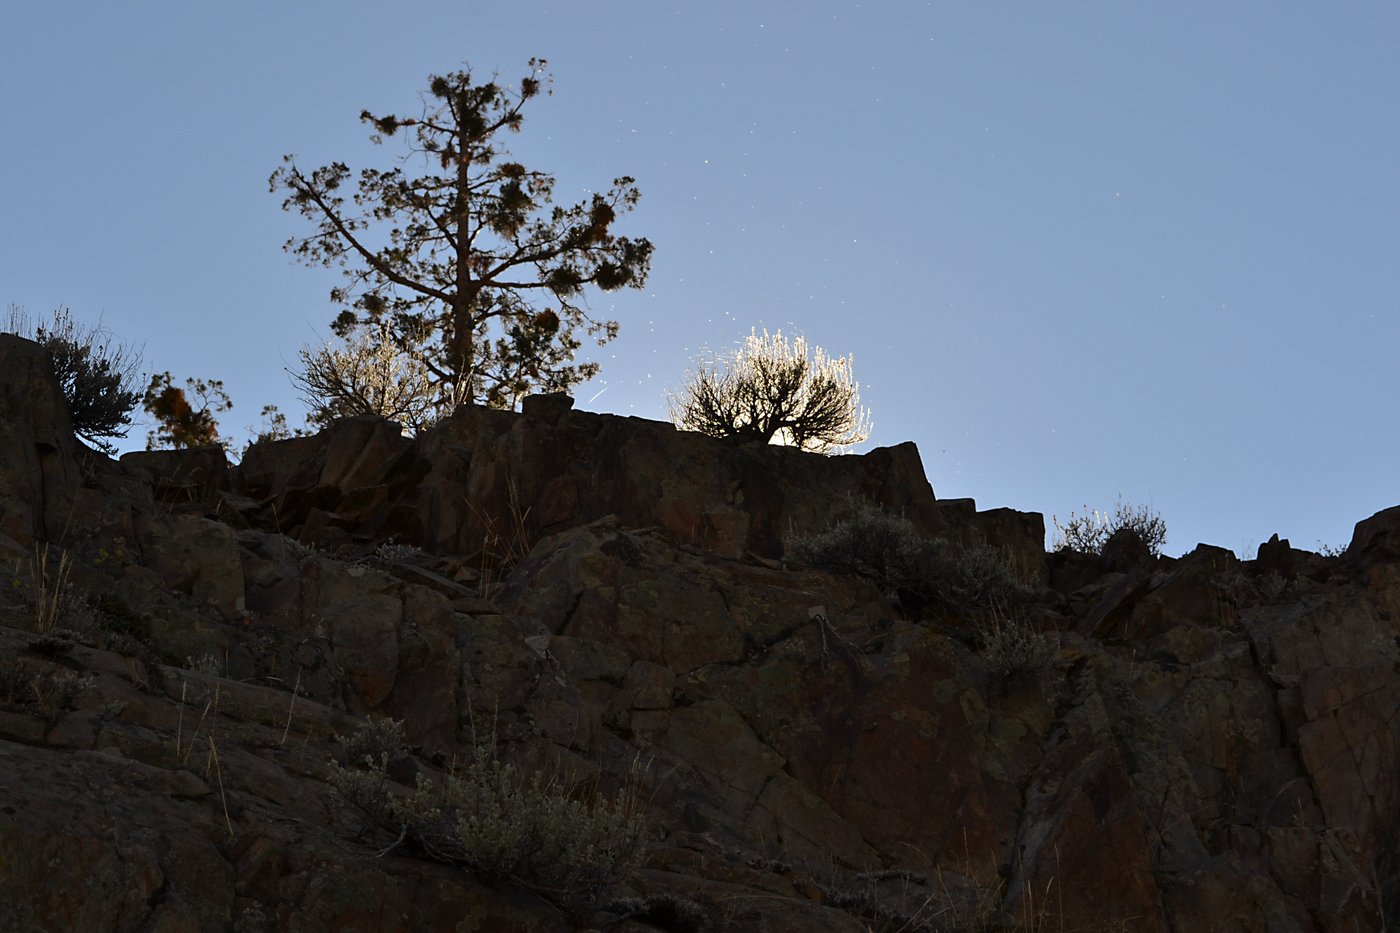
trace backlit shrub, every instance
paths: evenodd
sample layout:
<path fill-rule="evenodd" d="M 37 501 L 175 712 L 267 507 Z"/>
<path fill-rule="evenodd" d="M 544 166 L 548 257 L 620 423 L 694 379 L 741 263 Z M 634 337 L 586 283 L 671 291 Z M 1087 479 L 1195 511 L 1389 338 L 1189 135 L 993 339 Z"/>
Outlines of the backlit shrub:
<path fill-rule="evenodd" d="M 1063 525 L 1057 517 L 1053 517 L 1056 533 L 1051 550 L 1067 550 L 1096 555 L 1101 553 L 1105 544 L 1118 530 L 1127 529 L 1134 532 L 1154 557 L 1160 557 L 1167 537 L 1166 525 L 1160 515 L 1145 506 L 1131 506 L 1119 500 L 1112 514 L 1096 510 L 1087 510 L 1083 516 L 1072 513 Z"/>

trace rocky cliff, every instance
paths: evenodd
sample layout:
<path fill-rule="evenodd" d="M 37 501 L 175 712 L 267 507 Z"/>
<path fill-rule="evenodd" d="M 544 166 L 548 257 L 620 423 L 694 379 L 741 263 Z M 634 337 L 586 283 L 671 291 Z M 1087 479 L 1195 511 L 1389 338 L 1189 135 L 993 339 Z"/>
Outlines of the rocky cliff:
<path fill-rule="evenodd" d="M 1362 931 L 1400 922 L 1400 507 L 1361 521 L 1345 554 L 1326 558 L 1271 541 L 1252 562 L 1206 545 L 1175 561 L 1119 543 L 1103 556 L 1044 553 L 1041 516 L 936 499 L 912 444 L 831 459 L 780 448 L 729 446 L 652 422 L 575 411 L 566 397 L 529 398 L 521 414 L 467 408 L 417 439 L 378 419 L 349 420 L 317 436 L 255 446 L 235 467 L 217 449 L 131 454 L 112 462 L 77 443 L 41 350 L 0 335 L 0 552 L 6 572 L 0 606 L 0 927 L 9 930 L 731 930 Z M 398 800 L 481 753 L 586 799 L 625 788 L 643 825 L 641 865 L 569 897 L 453 861 L 346 800 L 345 741 L 370 716 L 402 721 L 408 753 L 381 768 L 383 790 Z M 788 547 L 872 503 L 957 548 L 994 547 L 1031 593 L 1004 613 L 917 604 L 873 575 L 803 569 Z M 1007 668 L 992 650 L 999 631 L 1049 647 L 1034 667 Z"/>

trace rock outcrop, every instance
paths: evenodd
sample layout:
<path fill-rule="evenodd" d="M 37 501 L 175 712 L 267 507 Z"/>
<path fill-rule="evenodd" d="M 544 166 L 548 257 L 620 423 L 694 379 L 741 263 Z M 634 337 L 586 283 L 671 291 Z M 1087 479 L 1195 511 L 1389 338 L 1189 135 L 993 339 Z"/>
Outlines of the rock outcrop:
<path fill-rule="evenodd" d="M 78 444 L 75 440 L 67 408 L 56 380 L 51 377 L 53 363 L 47 352 L 32 342 L 10 334 L 0 333 L 0 411 L 4 417 L 0 421 L 0 530 L 13 548 L 27 549 L 36 541 L 60 537 L 72 512 L 73 498 L 78 482 Z"/>
<path fill-rule="evenodd" d="M 12 570 L 0 606 L 0 924 L 6 930 L 970 930 L 1357 931 L 1400 921 L 1400 507 L 1361 522 L 1345 555 L 1325 558 L 1274 540 L 1250 563 L 1206 545 L 1180 559 L 1154 558 L 1125 538 L 1104 557 L 1044 553 L 1042 517 L 936 499 L 913 444 L 831 459 L 775 447 L 735 447 L 648 421 L 576 411 L 564 396 L 529 398 L 521 414 L 468 408 L 415 439 L 380 419 L 350 419 L 317 436 L 257 445 L 234 467 L 216 449 L 100 457 L 77 444 L 41 350 L 0 336 L 0 549 Z M 617 884 L 565 902 L 472 874 L 376 831 L 329 784 L 338 743 L 368 716 L 401 719 L 412 754 L 385 772 L 400 796 L 486 745 L 523 772 L 609 789 L 637 780 L 647 824 L 645 864 Z M 865 502 L 907 517 L 922 534 L 998 548 L 1035 594 L 1015 615 L 909 609 L 872 579 L 805 569 L 784 560 L 791 537 L 819 532 Z"/>
<path fill-rule="evenodd" d="M 567 397 L 537 397 L 526 400 L 523 415 L 469 406 L 420 438 L 407 440 L 392 423 L 372 417 L 348 419 L 320 435 L 257 445 L 229 477 L 234 487 L 263 505 L 262 523 L 275 519 L 286 533 L 328 548 L 393 539 L 429 550 L 496 564 L 518 559 L 529 542 L 612 514 L 626 527 L 660 527 L 672 538 L 726 558 L 782 556 L 784 538 L 825 530 L 835 518 L 862 503 L 873 503 L 906 517 L 928 533 L 983 541 L 1010 550 L 1033 570 L 1043 561 L 1043 519 L 1005 510 L 978 513 L 970 500 L 936 501 L 915 445 L 906 443 L 857 457 L 812 457 L 790 448 L 728 445 L 657 422 L 573 410 Z"/>

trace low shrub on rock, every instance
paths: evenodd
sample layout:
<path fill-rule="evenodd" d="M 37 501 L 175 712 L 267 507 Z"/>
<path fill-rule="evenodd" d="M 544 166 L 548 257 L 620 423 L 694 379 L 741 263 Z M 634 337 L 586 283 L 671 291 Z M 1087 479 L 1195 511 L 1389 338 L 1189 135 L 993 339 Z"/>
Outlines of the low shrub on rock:
<path fill-rule="evenodd" d="M 1057 635 L 1038 631 L 1022 618 L 1007 613 L 992 613 L 986 621 L 978 627 L 979 653 L 991 673 L 1012 682 L 1032 678 L 1054 665 L 1059 652 Z"/>
<path fill-rule="evenodd" d="M 420 774 L 416 790 L 405 797 L 391 792 L 388 765 L 404 755 L 403 749 L 383 747 L 393 732 L 371 723 L 342 743 L 348 752 L 377 748 L 378 760 L 369 753 L 359 759 L 359 767 L 344 767 L 332 761 L 330 782 L 339 794 L 362 810 L 372 823 L 399 836 L 391 849 L 402 843 L 438 861 L 459 866 L 482 878 L 509 881 L 563 903 L 574 903 L 624 879 L 642 861 L 646 827 L 636 797 L 635 780 L 611 799 L 598 791 L 586 794 L 539 772 L 526 776 L 487 747 L 477 747 L 464 766 L 452 769 L 438 783 Z"/>
<path fill-rule="evenodd" d="M 919 605 L 935 605 L 962 611 L 1021 605 L 1030 599 L 1030 591 L 1017 580 L 1001 551 L 986 545 L 960 546 L 946 540 L 922 537 L 908 520 L 866 504 L 822 534 L 788 541 L 788 556 L 807 566 L 832 572 L 867 576 L 884 588 L 898 594 L 903 602 Z"/>

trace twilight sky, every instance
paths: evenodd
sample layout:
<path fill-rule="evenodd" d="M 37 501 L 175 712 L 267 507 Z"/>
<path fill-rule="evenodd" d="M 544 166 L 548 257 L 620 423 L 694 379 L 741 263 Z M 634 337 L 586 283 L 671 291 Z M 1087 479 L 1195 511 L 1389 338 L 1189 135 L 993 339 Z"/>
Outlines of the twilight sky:
<path fill-rule="evenodd" d="M 223 380 L 236 406 L 222 426 L 241 439 L 267 402 L 302 411 L 284 371 L 302 344 L 321 342 L 336 311 L 326 296 L 337 275 L 296 265 L 280 244 L 309 227 L 281 210 L 265 181 L 285 152 L 307 169 L 335 160 L 386 167 L 398 150 L 369 144 L 359 111 L 414 113 L 427 75 L 470 65 L 515 84 L 532 55 L 550 59 L 555 96 L 533 102 L 511 148 L 522 163 L 557 175 L 556 201 L 570 204 L 623 173 L 635 176 L 644 199 L 617 232 L 650 237 L 658 248 L 646 290 L 590 297 L 595 313 L 621 322 L 621 338 L 598 351 L 602 375 L 576 391 L 579 408 L 657 418 L 698 350 L 731 348 L 754 327 L 800 332 L 835 355 L 850 353 L 876 428 L 868 447 L 916 441 L 937 496 L 1060 515 L 1124 501 L 1148 504 L 1166 519 L 1170 555 L 1206 542 L 1246 552 L 1275 532 L 1301 547 L 1346 544 L 1355 522 L 1400 501 L 1400 376 L 1400 5 L 1384 0 L 1332 5 L 1254 0 L 1223 3 L 712 2 L 480 0 L 196 3 L 14 3 L 0 32 L 0 299 L 42 316 L 60 304 L 145 349 L 146 369 Z M 145 445 L 141 426 L 122 449 Z"/>

